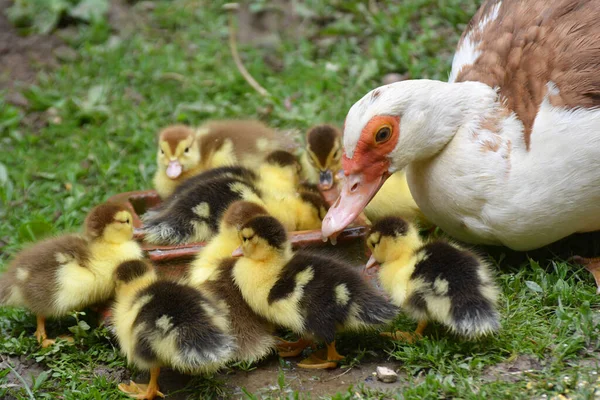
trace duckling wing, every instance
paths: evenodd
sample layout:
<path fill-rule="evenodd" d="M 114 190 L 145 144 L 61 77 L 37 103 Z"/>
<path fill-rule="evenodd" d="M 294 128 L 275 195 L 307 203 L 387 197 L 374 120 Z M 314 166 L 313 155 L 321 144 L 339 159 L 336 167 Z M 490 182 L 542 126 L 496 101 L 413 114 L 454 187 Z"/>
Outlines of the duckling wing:
<path fill-rule="evenodd" d="M 228 334 L 228 322 L 219 309 L 197 290 L 185 285 L 168 281 L 159 281 L 139 292 L 136 303 L 142 305 L 132 325 L 132 331 L 138 333 L 133 356 L 148 364 L 158 363 L 170 366 L 180 371 L 189 373 L 213 370 L 226 363 L 231 357 L 236 348 L 234 337 Z"/>
<path fill-rule="evenodd" d="M 407 300 L 407 309 L 417 318 L 424 318 L 426 314 L 431 318 L 443 323 L 461 336 L 474 337 L 495 331 L 499 328 L 499 316 L 495 306 L 498 290 L 490 276 L 487 264 L 468 251 L 461 249 L 446 242 L 438 241 L 426 245 L 420 250 L 424 253 L 421 261 L 416 264 L 411 278 L 415 291 Z"/>
<path fill-rule="evenodd" d="M 271 290 L 268 299 L 269 303 L 296 297 L 298 302 L 298 307 L 305 318 L 305 330 L 329 342 L 333 341 L 337 327 L 350 328 L 356 328 L 386 322 L 397 315 L 397 308 L 389 303 L 362 279 L 359 274 L 350 267 L 334 259 L 317 255 L 309 251 L 299 251 L 285 267 L 276 283 Z"/>
<path fill-rule="evenodd" d="M 163 244 L 177 244 L 208 240 L 218 231 L 218 222 L 230 203 L 239 199 L 260 201 L 259 193 L 252 183 L 244 177 L 235 176 L 234 172 L 235 168 L 220 168 L 220 174 L 212 177 L 213 171 L 195 177 L 184 183 L 185 190 L 178 191 L 168 198 L 157 212 L 152 213 L 142 216 L 146 240 L 152 243 Z M 207 176 L 212 178 L 206 179 L 200 179 Z"/>

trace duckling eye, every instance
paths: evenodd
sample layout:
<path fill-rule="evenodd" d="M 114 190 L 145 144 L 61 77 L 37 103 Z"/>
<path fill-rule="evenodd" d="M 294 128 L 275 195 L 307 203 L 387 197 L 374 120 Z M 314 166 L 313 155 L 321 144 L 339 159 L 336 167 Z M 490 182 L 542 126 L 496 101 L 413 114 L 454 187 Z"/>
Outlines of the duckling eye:
<path fill-rule="evenodd" d="M 128 217 L 125 222 L 128 224 L 130 223 L 130 219 Z"/>
<path fill-rule="evenodd" d="M 160 154 L 163 155 L 164 155 L 164 150 L 162 149 L 160 149 Z"/>
<path fill-rule="evenodd" d="M 390 127 L 386 126 L 384 126 L 378 130 L 375 136 L 375 141 L 378 145 L 385 142 L 391 138 L 391 131 Z"/>
<path fill-rule="evenodd" d="M 336 150 L 336 151 L 334 155 L 334 159 L 337 160 L 341 157 L 342 154 L 341 149 L 340 149 Z"/>
<path fill-rule="evenodd" d="M 188 148 L 185 148 L 184 152 L 187 153 L 189 153 L 190 147 L 186 147 Z"/>

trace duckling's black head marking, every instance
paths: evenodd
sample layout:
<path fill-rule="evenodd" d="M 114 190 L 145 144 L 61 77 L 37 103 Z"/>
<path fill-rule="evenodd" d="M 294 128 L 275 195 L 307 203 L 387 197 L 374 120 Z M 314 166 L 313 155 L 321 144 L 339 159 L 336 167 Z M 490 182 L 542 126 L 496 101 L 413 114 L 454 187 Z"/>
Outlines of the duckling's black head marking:
<path fill-rule="evenodd" d="M 131 260 L 123 262 L 119 265 L 115 271 L 115 281 L 121 282 L 128 283 L 136 279 L 141 277 L 152 270 L 153 267 L 147 262 L 143 260 Z"/>
<path fill-rule="evenodd" d="M 283 226 L 276 218 L 269 216 L 258 216 L 245 223 L 241 229 L 242 231 L 248 228 L 252 229 L 257 236 L 267 241 L 269 245 L 280 250 L 284 248 L 287 241 L 287 234 Z"/>
<path fill-rule="evenodd" d="M 300 165 L 296 157 L 292 154 L 286 151 L 282 150 L 278 150 L 271 153 L 265 158 L 265 162 L 272 164 L 277 165 L 281 167 L 296 166 L 298 169 Z"/>
<path fill-rule="evenodd" d="M 379 232 L 381 236 L 396 237 L 401 236 L 405 236 L 409 230 L 409 226 L 408 222 L 401 218 L 397 217 L 389 216 L 391 217 L 385 217 L 377 222 L 371 229 L 371 234 Z"/>
<path fill-rule="evenodd" d="M 226 225 L 232 227 L 239 227 L 252 218 L 261 215 L 268 215 L 268 212 L 261 206 L 251 202 L 240 200 L 232 203 L 227 209 L 222 218 Z"/>
<path fill-rule="evenodd" d="M 317 157 L 322 166 L 325 166 L 328 157 L 334 146 L 335 142 L 340 136 L 339 131 L 331 125 L 327 124 L 323 124 L 312 127 L 307 133 L 307 144 L 310 149 Z"/>
<path fill-rule="evenodd" d="M 102 236 L 105 228 L 111 223 L 116 222 L 114 218 L 116 214 L 122 211 L 129 211 L 124 204 L 111 203 L 109 202 L 97 206 L 90 211 L 85 220 L 85 228 L 88 235 L 95 238 Z M 122 223 L 126 221 L 118 221 Z"/>

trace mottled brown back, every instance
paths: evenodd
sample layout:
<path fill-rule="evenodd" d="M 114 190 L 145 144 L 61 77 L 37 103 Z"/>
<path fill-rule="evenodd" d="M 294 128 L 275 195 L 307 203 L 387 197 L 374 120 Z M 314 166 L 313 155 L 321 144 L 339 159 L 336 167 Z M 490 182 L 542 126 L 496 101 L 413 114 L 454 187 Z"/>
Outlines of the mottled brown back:
<path fill-rule="evenodd" d="M 587 108 L 600 106 L 600 2 L 596 0 L 502 0 L 497 18 L 479 30 L 479 24 L 489 15 L 500 0 L 489 0 L 477 12 L 462 35 L 458 49 L 469 35 L 472 43 L 479 43 L 476 49 L 482 53 L 474 64 L 464 66 L 457 76 L 456 81 L 479 81 L 500 89 L 500 93 L 509 110 L 514 111 L 525 127 L 525 145 L 529 148 L 531 130 L 540 105 L 547 92 L 546 83 L 553 82 L 561 92 L 550 97 L 551 105 L 570 108 L 579 107 Z"/>
<path fill-rule="evenodd" d="M 256 144 L 258 139 L 264 138 L 270 141 L 274 141 L 278 139 L 276 132 L 261 122 L 253 120 L 231 120 L 229 121 L 211 121 L 202 126 L 208 129 L 208 133 L 200 136 L 199 140 L 201 159 L 204 160 L 211 154 L 221 148 L 227 139 L 231 139 L 235 141 L 234 152 L 238 160 L 248 153 L 255 153 L 257 150 Z"/>

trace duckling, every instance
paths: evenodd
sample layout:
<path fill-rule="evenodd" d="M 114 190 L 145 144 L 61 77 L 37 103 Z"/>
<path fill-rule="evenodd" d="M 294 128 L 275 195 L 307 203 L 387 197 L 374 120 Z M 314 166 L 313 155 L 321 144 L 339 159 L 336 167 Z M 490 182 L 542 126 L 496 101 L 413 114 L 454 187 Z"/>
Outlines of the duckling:
<path fill-rule="evenodd" d="M 283 138 L 270 128 L 258 121 L 250 120 L 224 120 L 222 121 L 209 121 L 195 130 L 189 127 L 181 125 L 175 125 L 166 128 L 159 133 L 157 160 L 158 167 L 154 179 L 154 187 L 161 198 L 165 198 L 174 192 L 176 187 L 189 178 L 209 169 L 227 166 L 240 165 L 253 169 L 258 167 L 262 160 L 268 153 L 285 145 Z"/>
<path fill-rule="evenodd" d="M 210 276 L 197 287 L 216 303 L 223 305 L 225 309 L 222 315 L 227 318 L 231 326 L 230 334 L 235 338 L 237 348 L 232 359 L 233 361 L 254 362 L 264 358 L 278 347 L 279 339 L 274 336 L 275 328 L 268 320 L 254 311 L 244 299 L 240 290 L 235 284 L 233 276 L 233 269 L 238 259 L 228 257 L 221 260 Z"/>
<path fill-rule="evenodd" d="M 259 204 L 263 204 L 260 193 L 255 184 L 258 176 L 247 168 L 238 167 L 223 167 L 210 170 L 193 177 L 181 185 L 160 205 L 142 216 L 144 234 L 146 242 L 160 244 L 178 244 L 204 241 L 213 237 L 217 232 L 220 218 L 229 205 L 236 200 L 246 200 Z"/>
<path fill-rule="evenodd" d="M 225 212 L 220 222 L 218 234 L 210 240 L 191 263 L 188 272 L 188 281 L 192 286 L 197 287 L 213 276 L 221 261 L 226 258 L 230 258 L 232 253 L 241 243 L 238 234 L 238 228 L 249 219 L 259 215 L 269 215 L 265 208 L 256 203 L 240 200 L 231 203 Z"/>
<path fill-rule="evenodd" d="M 386 323 L 396 316 L 398 309 L 387 301 L 362 279 L 357 271 L 334 259 L 318 255 L 306 250 L 293 253 L 283 225 L 272 216 L 257 216 L 244 224 L 239 232 L 242 242 L 241 247 L 235 250 L 233 255 L 242 257 L 233 266 L 233 278 L 244 299 L 253 310 L 275 324 L 290 329 L 305 339 L 316 338 L 323 340 L 327 346 L 326 354 L 313 356 L 299 363 L 299 367 L 316 369 L 335 368 L 343 356 L 339 355 L 335 347 L 335 334 L 338 329 L 355 330 Z"/>
<path fill-rule="evenodd" d="M 132 397 L 142 399 L 153 399 L 157 396 L 165 397 L 159 390 L 158 379 L 161 367 L 168 366 L 183 373 L 196 374 L 211 372 L 217 370 L 231 359 L 236 349 L 235 339 L 229 334 L 230 325 L 220 306 L 212 302 L 196 289 L 184 284 L 168 280 L 159 280 L 152 265 L 144 260 L 131 260 L 120 264 L 114 274 L 116 285 L 116 299 L 113 308 L 113 322 L 116 334 L 121 350 L 129 362 L 142 369 L 150 371 L 150 381 L 148 385 L 141 385 L 131 381 L 129 385 L 123 383 L 119 384 L 119 389 Z"/>
<path fill-rule="evenodd" d="M 311 183 L 317 183 L 322 190 L 329 190 L 338 182 L 342 169 L 341 161 L 343 149 L 340 131 L 331 125 L 324 124 L 315 126 L 307 132 L 305 151 L 302 156 L 301 160 L 305 178 Z M 373 223 L 393 212 L 408 219 L 417 221 L 422 228 L 431 228 L 432 226 L 418 207 L 411 194 L 404 171 L 398 171 L 390 176 L 375 196 L 366 207 L 364 211 L 365 216 Z"/>
<path fill-rule="evenodd" d="M 92 208 L 85 221 L 85 235 L 67 234 L 42 241 L 18 253 L 0 280 L 0 304 L 11 306 L 28 308 L 37 316 L 37 328 L 34 335 L 44 348 L 53 344 L 56 340 L 47 338 L 45 326 L 46 317 L 62 317 L 96 303 L 108 300 L 114 292 L 113 272 L 122 260 L 142 258 L 142 249 L 133 239 L 132 215 L 123 205 L 106 203 Z"/>
<path fill-rule="evenodd" d="M 377 222 L 372 228 L 366 243 L 373 253 L 366 267 L 369 268 L 380 262 L 378 277 L 382 287 L 391 297 L 393 303 L 401 308 L 418 321 L 418 326 L 414 334 L 399 331 L 384 334 L 394 339 L 411 342 L 421 336 L 429 320 L 439 322 L 460 336 L 471 339 L 497 331 L 500 327 L 499 316 L 496 307 L 499 291 L 492 278 L 489 265 L 474 253 L 442 239 L 424 243 L 415 227 L 400 217 L 386 217 Z"/>
<path fill-rule="evenodd" d="M 328 190 L 332 188 L 337 180 L 337 174 L 342 168 L 341 161 L 343 150 L 341 140 L 341 132 L 335 127 L 328 124 L 321 124 L 313 127 L 307 131 L 306 138 L 306 145 L 305 150 L 301 157 L 301 162 L 303 169 L 305 178 L 312 183 L 317 183 L 322 190 Z"/>
<path fill-rule="evenodd" d="M 287 151 L 279 150 L 271 153 L 266 157 L 265 161 L 260 167 L 258 173 L 260 178 L 257 185 L 262 194 L 262 198 L 268 211 L 282 223 L 286 229 L 291 231 L 317 229 L 321 227 L 322 220 L 327 211 L 328 206 L 321 194 L 310 194 L 306 189 L 301 191 L 300 181 L 302 168 L 297 158 Z"/>

